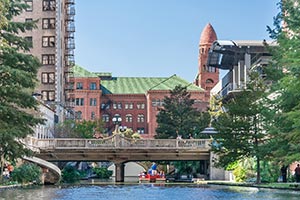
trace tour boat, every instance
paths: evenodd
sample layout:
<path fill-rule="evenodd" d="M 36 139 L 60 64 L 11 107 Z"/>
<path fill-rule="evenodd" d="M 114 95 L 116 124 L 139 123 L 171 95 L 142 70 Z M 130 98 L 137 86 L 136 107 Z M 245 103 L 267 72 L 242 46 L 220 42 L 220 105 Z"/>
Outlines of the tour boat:
<path fill-rule="evenodd" d="M 159 174 L 155 175 L 145 174 L 147 175 L 140 175 L 139 178 L 139 183 L 147 183 L 152 182 L 150 183 L 161 182 L 165 182 L 166 180 L 166 178 L 165 177 L 161 177 Z"/>

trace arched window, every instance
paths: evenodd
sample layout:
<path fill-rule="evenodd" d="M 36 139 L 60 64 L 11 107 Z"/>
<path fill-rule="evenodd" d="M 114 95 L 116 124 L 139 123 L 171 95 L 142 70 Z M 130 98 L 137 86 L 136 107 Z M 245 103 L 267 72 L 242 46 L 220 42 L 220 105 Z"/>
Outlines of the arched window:
<path fill-rule="evenodd" d="M 211 84 L 215 82 L 211 79 L 207 79 L 206 82 L 207 84 Z"/>

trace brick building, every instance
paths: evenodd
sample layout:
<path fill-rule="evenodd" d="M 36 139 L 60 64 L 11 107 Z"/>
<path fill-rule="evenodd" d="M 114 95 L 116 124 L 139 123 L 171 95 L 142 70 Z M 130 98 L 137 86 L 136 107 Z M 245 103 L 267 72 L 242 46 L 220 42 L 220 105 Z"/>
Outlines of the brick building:
<path fill-rule="evenodd" d="M 135 132 L 139 133 L 145 138 L 152 138 L 156 134 L 155 130 L 157 126 L 156 117 L 160 107 L 162 106 L 164 97 L 168 95 L 170 90 L 174 89 L 176 85 L 186 86 L 191 95 L 191 99 L 195 99 L 195 106 L 201 111 L 207 110 L 209 102 L 210 90 L 215 86 L 219 79 L 219 70 L 213 67 L 207 66 L 206 64 L 211 44 L 217 39 L 216 34 L 212 26 L 209 23 L 203 30 L 200 38 L 198 64 L 199 71 L 194 84 L 192 84 L 175 75 L 168 77 L 114 77 L 109 73 L 92 73 L 78 66 L 74 68 L 75 75 L 74 80 L 75 110 L 77 120 L 90 120 L 101 119 L 105 122 L 106 132 L 111 133 L 115 127 L 111 118 L 118 117 L 122 119 L 121 125 L 130 128 Z"/>
<path fill-rule="evenodd" d="M 75 85 L 74 91 L 75 95 L 75 110 L 77 120 L 89 120 L 102 119 L 105 124 L 106 130 L 109 134 L 114 130 L 115 126 L 112 121 L 112 118 L 117 116 L 122 119 L 121 126 L 125 126 L 140 134 L 145 138 L 152 138 L 155 134 L 155 130 L 157 126 L 156 120 L 156 116 L 163 102 L 164 97 L 168 95 L 170 90 L 174 89 L 178 85 L 187 86 L 188 91 L 191 93 L 191 98 L 195 100 L 195 105 L 201 112 L 207 109 L 208 103 L 204 101 L 204 93 L 202 89 L 190 83 L 175 75 L 168 77 L 113 77 L 108 73 L 91 73 L 78 66 L 74 68 L 75 75 L 74 79 Z"/>

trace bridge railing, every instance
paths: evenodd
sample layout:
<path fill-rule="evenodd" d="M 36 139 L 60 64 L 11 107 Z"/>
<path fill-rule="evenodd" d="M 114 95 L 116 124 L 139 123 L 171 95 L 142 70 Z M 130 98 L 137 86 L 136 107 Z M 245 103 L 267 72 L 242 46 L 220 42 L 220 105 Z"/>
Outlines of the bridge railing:
<path fill-rule="evenodd" d="M 147 148 L 156 149 L 154 148 L 161 149 L 163 148 L 168 149 L 176 149 L 180 148 L 191 149 L 198 149 L 200 148 L 205 149 L 209 149 L 211 141 L 210 139 L 183 139 L 179 140 L 175 139 L 134 139 L 122 137 L 121 135 L 116 135 L 103 139 L 89 139 L 67 138 L 40 139 L 34 139 L 34 142 L 31 142 L 31 144 L 40 149 L 65 148 L 104 148 L 127 148 L 125 149 L 132 148 Z"/>

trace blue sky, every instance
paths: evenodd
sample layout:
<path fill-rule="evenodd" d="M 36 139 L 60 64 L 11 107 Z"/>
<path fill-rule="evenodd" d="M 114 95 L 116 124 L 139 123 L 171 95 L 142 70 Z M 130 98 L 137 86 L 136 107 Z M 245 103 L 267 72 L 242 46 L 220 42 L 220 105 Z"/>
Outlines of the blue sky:
<path fill-rule="evenodd" d="M 211 23 L 217 34 L 218 39 L 243 40 L 257 40 L 270 39 L 265 27 L 273 25 L 273 18 L 278 12 L 277 0 L 87 0 L 76 0 L 76 46 L 75 55 L 76 63 L 90 71 L 97 72 L 111 72 L 114 77 L 124 76 L 129 77 L 166 77 L 176 74 L 190 82 L 194 80 L 198 70 L 198 46 L 201 33 L 207 23 Z"/>

